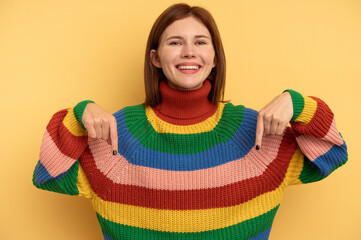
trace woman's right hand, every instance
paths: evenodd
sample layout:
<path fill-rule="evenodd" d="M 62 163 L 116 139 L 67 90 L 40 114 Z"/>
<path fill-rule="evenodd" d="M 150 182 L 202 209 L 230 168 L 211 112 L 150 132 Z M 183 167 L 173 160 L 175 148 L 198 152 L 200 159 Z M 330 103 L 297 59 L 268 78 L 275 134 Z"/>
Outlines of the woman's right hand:
<path fill-rule="evenodd" d="M 96 104 L 94 103 L 88 103 L 84 111 L 82 118 L 82 122 L 84 126 L 88 132 L 88 136 L 93 139 L 102 139 L 108 142 L 108 144 L 112 146 L 113 155 L 116 155 L 118 151 L 118 144 L 117 125 L 115 117 Z"/>

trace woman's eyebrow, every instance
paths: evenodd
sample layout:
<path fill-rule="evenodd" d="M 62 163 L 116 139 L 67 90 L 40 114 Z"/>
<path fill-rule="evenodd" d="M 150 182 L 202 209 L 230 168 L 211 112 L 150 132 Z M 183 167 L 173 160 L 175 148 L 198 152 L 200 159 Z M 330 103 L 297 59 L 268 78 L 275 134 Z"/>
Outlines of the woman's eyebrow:
<path fill-rule="evenodd" d="M 206 38 L 210 39 L 210 37 L 206 35 L 196 35 L 195 38 Z"/>
<path fill-rule="evenodd" d="M 183 39 L 183 37 L 179 36 L 171 36 L 167 38 L 166 41 L 167 41 L 171 39 Z"/>
<path fill-rule="evenodd" d="M 166 41 L 170 40 L 171 39 L 185 39 L 183 37 L 179 36 L 171 36 L 167 38 Z M 210 37 L 206 35 L 195 35 L 195 38 L 205 38 L 210 39 Z"/>

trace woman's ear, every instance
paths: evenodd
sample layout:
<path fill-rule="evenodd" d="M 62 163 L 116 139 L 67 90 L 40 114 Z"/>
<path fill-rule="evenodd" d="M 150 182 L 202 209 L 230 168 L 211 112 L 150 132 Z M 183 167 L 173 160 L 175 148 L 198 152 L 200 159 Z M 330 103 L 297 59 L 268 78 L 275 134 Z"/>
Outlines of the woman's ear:
<path fill-rule="evenodd" d="M 150 52 L 150 59 L 153 65 L 158 68 L 161 68 L 161 66 L 159 58 L 157 54 L 156 50 L 152 49 Z"/>
<path fill-rule="evenodd" d="M 218 58 L 214 57 L 213 65 L 212 69 L 213 68 L 217 65 L 217 59 Z"/>

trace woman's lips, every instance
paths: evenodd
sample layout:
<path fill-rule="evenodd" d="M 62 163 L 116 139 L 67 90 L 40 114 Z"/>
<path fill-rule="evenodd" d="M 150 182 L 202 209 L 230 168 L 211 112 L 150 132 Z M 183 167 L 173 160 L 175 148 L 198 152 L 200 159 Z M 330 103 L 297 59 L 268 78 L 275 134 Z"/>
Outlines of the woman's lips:
<path fill-rule="evenodd" d="M 197 64 L 193 63 L 183 63 L 185 64 L 180 64 L 175 67 L 182 73 L 187 74 L 193 74 L 197 72 L 201 69 L 201 66 Z"/>

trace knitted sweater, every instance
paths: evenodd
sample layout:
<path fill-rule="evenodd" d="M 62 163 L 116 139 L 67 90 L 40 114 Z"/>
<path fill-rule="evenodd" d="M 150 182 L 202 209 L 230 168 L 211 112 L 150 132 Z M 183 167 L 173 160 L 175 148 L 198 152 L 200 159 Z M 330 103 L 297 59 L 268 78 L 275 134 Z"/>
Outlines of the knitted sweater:
<path fill-rule="evenodd" d="M 87 102 L 82 102 L 72 109 L 67 109 L 57 112 L 51 119 L 46 129 L 42 143 L 40 157 L 34 172 L 33 182 L 36 187 L 46 190 L 89 198 L 95 210 L 105 239 L 253 239 L 268 239 L 273 220 L 280 204 L 285 188 L 290 185 L 314 182 L 324 178 L 347 161 L 347 150 L 346 145 L 336 128 L 334 115 L 326 104 L 316 97 L 306 97 L 297 92 L 290 90 L 294 107 L 294 115 L 291 122 L 282 135 L 267 135 L 263 137 L 261 150 L 254 148 L 257 112 L 241 105 L 237 106 L 230 103 L 211 104 L 207 98 L 211 88 L 210 84 L 207 80 L 201 89 L 189 91 L 173 90 L 162 81 L 160 88 L 163 102 L 156 107 L 141 105 L 126 107 L 114 114 L 117 121 L 119 154 L 113 156 L 110 145 L 104 140 L 92 140 L 88 138 L 80 120 Z"/>

